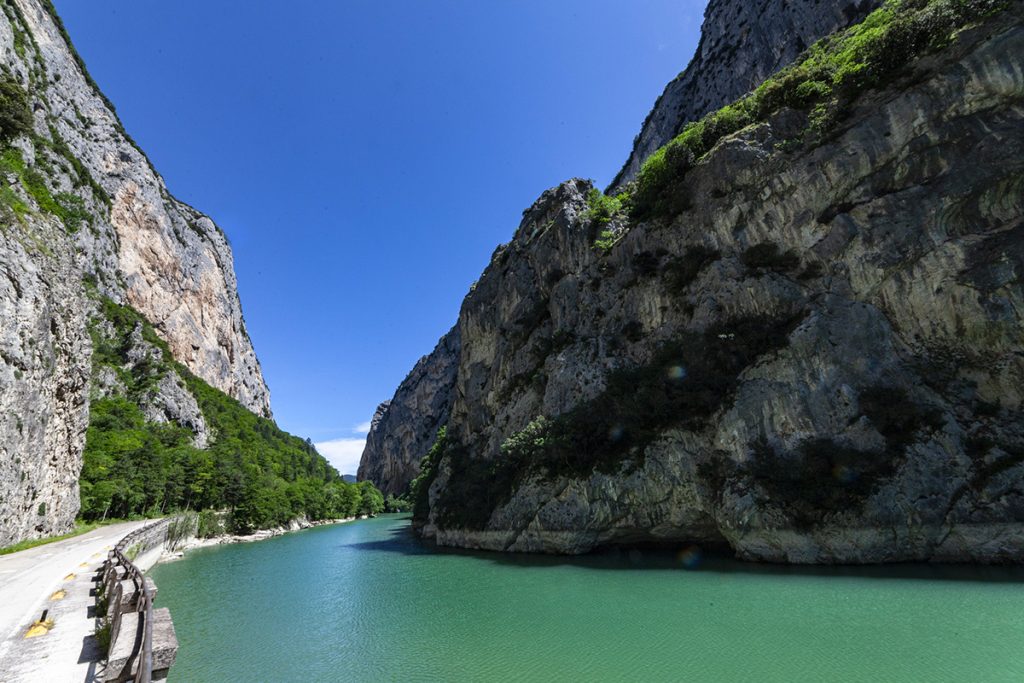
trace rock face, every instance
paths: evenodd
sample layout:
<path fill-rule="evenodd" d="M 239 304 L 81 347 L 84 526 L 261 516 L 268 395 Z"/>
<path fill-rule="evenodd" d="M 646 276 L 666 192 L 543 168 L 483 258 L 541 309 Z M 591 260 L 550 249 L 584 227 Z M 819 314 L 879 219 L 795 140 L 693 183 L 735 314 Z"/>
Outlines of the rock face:
<path fill-rule="evenodd" d="M 420 461 L 433 444 L 438 429 L 447 424 L 454 396 L 452 392 L 455 382 L 460 350 L 460 334 L 458 326 L 449 331 L 439 342 L 431 354 L 422 358 L 399 387 L 392 399 L 381 404 L 375 413 L 360 462 L 357 479 L 372 481 L 385 494 L 402 495 L 419 472 Z"/>
<path fill-rule="evenodd" d="M 685 191 L 695 200 L 669 224 L 615 219 L 609 227 L 620 238 L 607 250 L 594 247 L 600 227 L 587 211 L 589 183 L 575 179 L 547 192 L 527 211 L 511 243 L 499 250 L 462 306 L 457 325 L 462 340 L 454 386 L 436 390 L 451 398 L 447 446 L 435 467 L 422 533 L 443 545 L 526 552 L 581 553 L 605 544 L 649 542 L 726 544 L 743 559 L 800 563 L 913 561 L 1024 561 L 1024 125 L 1024 29 L 1017 9 L 960 34 L 956 42 L 889 85 L 861 96 L 829 136 L 811 145 L 789 144 L 807 117 L 789 110 L 723 139 L 686 174 Z M 381 420 L 377 441 L 400 437 Z"/>
<path fill-rule="evenodd" d="M 77 482 L 87 420 L 90 342 L 86 326 L 86 305 L 81 289 L 81 271 L 76 265 L 73 245 L 60 237 L 65 228 L 55 220 L 37 220 L 24 226 L 6 226 L 0 233 L 0 411 L 0 546 L 38 535 L 50 535 L 66 529 L 73 521 L 79 506 Z M 41 244 L 49 245 L 50 252 L 44 256 L 39 252 Z"/>
<path fill-rule="evenodd" d="M 176 359 L 213 386 L 235 398 L 255 412 L 270 415 L 269 394 L 244 325 L 231 252 L 224 235 L 208 217 L 172 197 L 144 154 L 130 141 L 110 106 L 89 80 L 49 12 L 39 0 L 16 1 L 34 45 L 26 47 L 27 57 L 19 63 L 16 50 L 8 50 L 14 70 L 42 69 L 47 82 L 34 85 L 41 110 L 37 111 L 37 132 L 45 136 L 51 126 L 110 199 L 110 207 L 98 217 L 102 224 L 78 238 L 85 273 L 95 276 L 102 292 L 144 314 L 169 344 Z M 6 33 L 13 44 L 12 28 L 7 27 Z"/>
<path fill-rule="evenodd" d="M 613 182 L 610 191 L 617 190 L 635 177 L 645 159 L 676 136 L 684 125 L 726 105 L 757 86 L 769 76 L 788 64 L 815 41 L 857 21 L 882 4 L 882 0 L 843 0 L 824 2 L 817 0 L 710 0 L 705 11 L 700 43 L 690 64 L 676 79 L 669 83 L 645 121 L 627 161 Z"/>
<path fill-rule="evenodd" d="M 68 529 L 78 509 L 77 480 L 88 417 L 91 359 L 90 302 L 100 295 L 131 306 L 152 322 L 178 361 L 213 386 L 234 397 L 255 412 L 270 416 L 269 394 L 244 324 L 227 240 L 210 219 L 172 197 L 161 178 L 123 130 L 113 110 L 86 73 L 46 0 L 16 0 L 4 4 L 0 19 L 0 66 L 4 80 L 25 91 L 32 113 L 31 130 L 19 132 L 5 147 L 0 180 L 0 271 L 0 402 L 4 410 L 0 423 L 0 546 L 31 536 L 47 535 Z M 198 413 L 174 383 L 162 387 L 152 399 L 151 414 L 187 423 Z"/>

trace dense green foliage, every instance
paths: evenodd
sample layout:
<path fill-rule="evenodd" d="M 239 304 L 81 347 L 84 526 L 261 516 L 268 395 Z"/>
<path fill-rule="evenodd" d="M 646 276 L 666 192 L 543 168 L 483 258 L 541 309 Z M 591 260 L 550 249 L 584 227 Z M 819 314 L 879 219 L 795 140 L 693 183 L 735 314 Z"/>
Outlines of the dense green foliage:
<path fill-rule="evenodd" d="M 606 225 L 626 207 L 629 197 L 627 193 L 611 196 L 605 195 L 593 187 L 587 195 L 588 210 L 583 214 L 583 218 L 601 225 Z"/>
<path fill-rule="evenodd" d="M 609 196 L 592 187 L 587 196 L 588 208 L 583 213 L 581 218 L 589 223 L 591 228 L 591 233 L 590 237 L 597 249 L 604 251 L 610 250 L 617 240 L 617 233 L 607 227 L 612 220 L 628 211 L 630 196 L 627 191 L 614 196 Z"/>
<path fill-rule="evenodd" d="M 447 427 L 443 426 L 437 432 L 435 441 L 428 453 L 422 458 L 420 465 L 420 473 L 411 481 L 409 489 L 409 497 L 411 501 L 414 520 L 422 521 L 426 519 L 429 513 L 429 489 L 436 478 L 439 465 L 448 448 Z"/>
<path fill-rule="evenodd" d="M 596 470 L 611 473 L 620 469 L 627 460 L 640 464 L 645 447 L 670 427 L 697 429 L 734 395 L 741 372 L 762 356 L 783 346 L 800 316 L 775 318 L 753 317 L 734 320 L 699 333 L 688 333 L 658 349 L 647 363 L 610 372 L 602 394 L 554 418 L 538 417 L 520 432 L 506 439 L 499 458 L 478 458 L 442 433 L 426 459 L 414 489 L 417 516 L 425 515 L 427 502 L 423 484 L 432 481 L 441 457 L 447 457 L 452 474 L 436 502 L 438 519 L 443 526 L 482 529 L 496 506 L 508 501 L 519 482 L 529 475 L 586 477 Z"/>
<path fill-rule="evenodd" d="M 196 536 L 199 538 L 213 538 L 224 534 L 228 532 L 230 528 L 230 521 L 227 514 L 219 513 L 213 510 L 202 510 L 198 515 L 196 527 Z"/>
<path fill-rule="evenodd" d="M 379 513 L 384 507 L 383 496 L 370 483 L 346 484 L 310 443 L 281 431 L 271 420 L 253 414 L 233 399 L 206 383 L 172 360 L 167 346 L 139 313 L 104 298 L 100 303 L 102 317 L 110 324 L 93 326 L 94 366 L 111 368 L 125 387 L 122 394 L 93 400 L 81 479 L 82 516 L 86 519 L 120 516 L 164 514 L 174 510 L 230 509 L 230 528 L 241 532 L 278 525 L 300 516 L 317 519 Z M 147 421 L 141 407 L 167 375 L 182 381 L 198 402 L 213 439 L 207 449 L 194 448 L 192 431 L 181 426 Z M 136 328 L 155 351 L 130 364 L 127 357 Z M 208 514 L 198 521 L 207 533 L 216 524 Z"/>
<path fill-rule="evenodd" d="M 683 184 L 684 177 L 691 167 L 723 138 L 752 124 L 765 121 L 774 113 L 785 107 L 807 112 L 809 116 L 808 132 L 812 140 L 820 137 L 842 116 L 856 96 L 868 89 L 884 86 L 897 73 L 915 60 L 948 44 L 956 31 L 1008 6 L 1006 0 L 891 0 L 854 27 L 817 42 L 803 54 L 798 61 L 767 80 L 747 96 L 686 126 L 679 135 L 645 161 L 637 178 L 630 203 L 632 216 L 636 219 L 670 219 L 688 207 L 691 201 Z M 593 200 L 592 205 L 603 206 L 603 201 Z"/>
<path fill-rule="evenodd" d="M 18 136 L 32 132 L 32 115 L 25 90 L 14 80 L 5 76 L 0 79 L 0 143 L 5 143 Z"/>
<path fill-rule="evenodd" d="M 391 494 L 387 496 L 384 502 L 384 512 L 395 513 L 408 512 L 412 510 L 412 502 L 410 498 L 406 496 L 395 496 Z"/>

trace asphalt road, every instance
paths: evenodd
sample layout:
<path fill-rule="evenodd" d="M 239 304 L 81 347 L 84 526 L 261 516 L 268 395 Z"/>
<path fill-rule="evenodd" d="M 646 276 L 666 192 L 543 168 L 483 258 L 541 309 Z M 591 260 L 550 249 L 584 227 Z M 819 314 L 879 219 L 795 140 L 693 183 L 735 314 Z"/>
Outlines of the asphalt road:
<path fill-rule="evenodd" d="M 106 553 L 127 533 L 149 522 L 141 521 L 116 524 L 101 528 L 80 536 L 0 557 L 0 681 L 5 681 L 5 674 L 23 668 L 14 665 L 25 658 L 18 651 L 23 648 L 24 632 L 32 622 L 39 618 L 43 610 L 51 606 L 50 595 L 62 586 L 70 589 L 71 585 L 66 579 L 70 574 L 83 574 L 83 567 L 95 568 L 106 557 Z M 33 650 L 41 646 L 55 655 L 49 666 L 63 664 L 65 650 L 76 660 L 82 645 L 82 635 L 74 632 L 85 628 L 88 634 L 89 623 L 82 614 L 80 629 L 76 619 L 74 629 L 71 622 L 65 619 L 66 629 L 59 624 L 47 635 L 33 643 Z M 62 677 L 44 676 L 40 680 L 69 680 Z M 42 664 L 37 650 L 32 659 Z"/>

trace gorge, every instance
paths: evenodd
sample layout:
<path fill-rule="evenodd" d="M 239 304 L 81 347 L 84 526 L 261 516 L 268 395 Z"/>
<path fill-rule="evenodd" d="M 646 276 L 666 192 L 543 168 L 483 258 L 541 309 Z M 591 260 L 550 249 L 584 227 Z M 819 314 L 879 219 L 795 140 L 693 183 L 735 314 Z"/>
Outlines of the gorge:
<path fill-rule="evenodd" d="M 662 18 L 675 3 L 458 3 L 138 4 L 0 0 L 0 681 L 75 680 L 436 680 L 1019 681 L 1024 670 L 1024 308 L 1024 0 L 707 0 Z M 114 64 L 134 92 L 160 93 L 134 119 L 152 159 L 135 142 L 70 41 L 73 31 L 91 65 Z M 593 132 L 620 129 L 611 112 L 641 126 L 631 146 Z M 639 91 L 654 95 L 669 80 L 646 117 L 623 104 Z M 697 48 L 687 66 L 665 55 L 668 39 Z M 506 203 L 552 185 L 520 214 Z M 615 155 L 594 165 L 579 147 Z M 112 97 L 119 81 L 95 68 Z M 504 234 L 485 227 L 511 214 Z"/>

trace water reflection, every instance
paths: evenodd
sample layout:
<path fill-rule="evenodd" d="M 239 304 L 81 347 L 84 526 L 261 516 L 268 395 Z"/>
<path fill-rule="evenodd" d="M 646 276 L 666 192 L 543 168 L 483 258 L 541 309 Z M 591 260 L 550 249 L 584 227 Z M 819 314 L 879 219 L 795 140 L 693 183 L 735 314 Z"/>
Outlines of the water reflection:
<path fill-rule="evenodd" d="M 418 538 L 409 522 L 389 530 L 384 538 L 345 544 L 354 549 L 416 555 L 435 554 L 468 557 L 482 561 L 524 568 L 545 568 L 557 566 L 572 566 L 591 569 L 622 570 L 678 570 L 712 572 L 723 574 L 755 574 L 773 576 L 896 579 L 933 581 L 969 581 L 999 583 L 1024 583 L 1024 566 L 923 563 L 910 563 L 859 565 L 791 565 L 738 561 L 730 555 L 727 548 L 702 546 L 697 544 L 642 545 L 605 547 L 585 555 L 571 556 L 525 553 L 504 553 L 443 547 Z M 385 515 L 396 520 L 408 519 L 409 515 Z"/>

